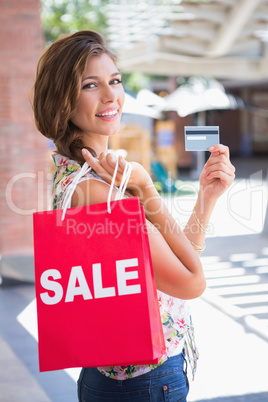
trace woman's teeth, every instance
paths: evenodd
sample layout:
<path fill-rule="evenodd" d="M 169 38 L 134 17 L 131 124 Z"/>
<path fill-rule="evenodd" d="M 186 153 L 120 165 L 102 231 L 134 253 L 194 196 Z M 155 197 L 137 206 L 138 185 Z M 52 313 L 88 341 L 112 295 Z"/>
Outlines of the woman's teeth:
<path fill-rule="evenodd" d="M 112 116 L 116 114 L 117 114 L 117 110 L 113 110 L 115 111 L 112 111 L 100 114 L 96 114 L 96 116 Z"/>

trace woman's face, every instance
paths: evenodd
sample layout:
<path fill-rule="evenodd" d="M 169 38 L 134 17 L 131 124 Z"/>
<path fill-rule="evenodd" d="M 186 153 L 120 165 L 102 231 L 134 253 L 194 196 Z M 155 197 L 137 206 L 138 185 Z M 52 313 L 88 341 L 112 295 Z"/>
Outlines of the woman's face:
<path fill-rule="evenodd" d="M 84 134 L 83 140 L 86 146 L 88 144 L 94 148 L 94 142 L 100 136 L 110 136 L 116 134 L 119 130 L 122 111 L 125 96 L 123 87 L 121 83 L 121 75 L 118 71 L 112 59 L 106 53 L 102 53 L 101 55 L 90 58 L 81 82 L 81 90 L 77 108 L 71 120 L 75 125 L 81 129 Z"/>

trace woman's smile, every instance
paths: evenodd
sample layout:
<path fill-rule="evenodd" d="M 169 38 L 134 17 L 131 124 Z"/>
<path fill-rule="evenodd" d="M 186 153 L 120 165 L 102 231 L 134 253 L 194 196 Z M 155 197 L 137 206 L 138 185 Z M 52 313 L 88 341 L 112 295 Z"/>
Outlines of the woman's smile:
<path fill-rule="evenodd" d="M 109 108 L 101 112 L 96 114 L 96 116 L 100 118 L 105 121 L 112 121 L 116 120 L 119 116 L 118 112 L 118 108 Z"/>

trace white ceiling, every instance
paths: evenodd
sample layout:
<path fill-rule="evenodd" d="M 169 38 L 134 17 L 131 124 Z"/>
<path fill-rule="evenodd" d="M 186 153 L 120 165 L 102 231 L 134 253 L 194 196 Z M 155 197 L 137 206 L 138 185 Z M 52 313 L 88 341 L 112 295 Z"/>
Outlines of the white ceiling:
<path fill-rule="evenodd" d="M 107 7 L 108 23 L 107 35 L 110 45 L 116 52 L 119 57 L 119 68 L 125 72 L 142 72 L 154 74 L 179 76 L 204 75 L 210 75 L 220 79 L 234 79 L 257 80 L 268 78 L 268 0 L 190 0 L 186 1 L 164 0 L 120 0 L 111 2 Z"/>

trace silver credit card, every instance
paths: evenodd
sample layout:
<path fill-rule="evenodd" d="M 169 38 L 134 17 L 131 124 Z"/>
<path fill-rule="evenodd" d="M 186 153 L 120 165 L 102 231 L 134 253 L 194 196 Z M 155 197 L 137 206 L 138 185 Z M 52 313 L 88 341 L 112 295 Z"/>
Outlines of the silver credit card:
<path fill-rule="evenodd" d="M 185 126 L 185 151 L 206 151 L 211 146 L 219 143 L 219 126 Z"/>

